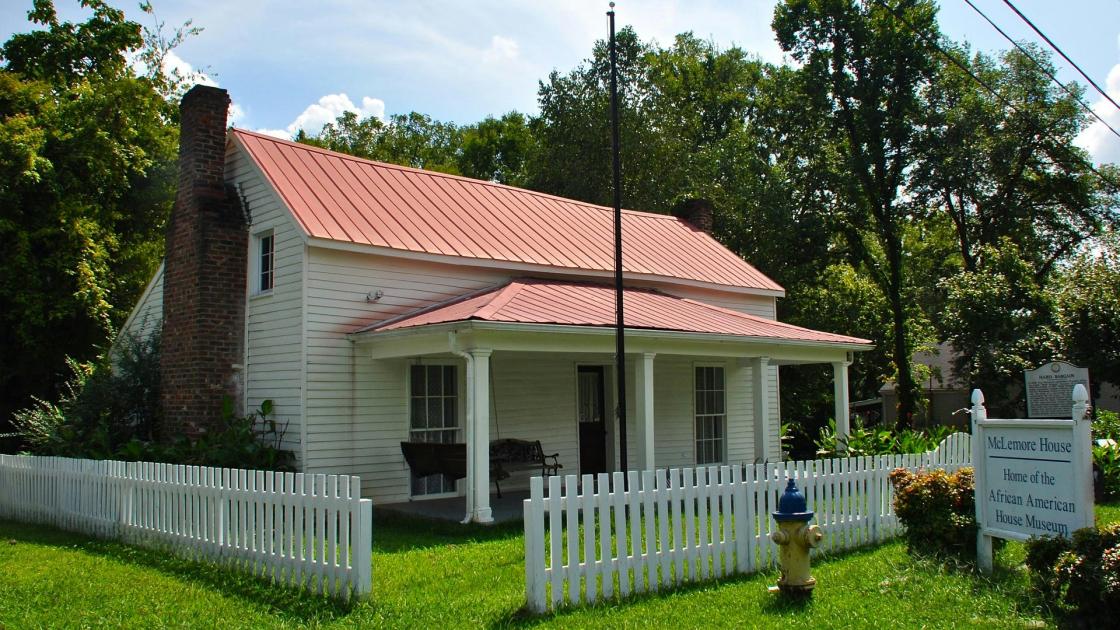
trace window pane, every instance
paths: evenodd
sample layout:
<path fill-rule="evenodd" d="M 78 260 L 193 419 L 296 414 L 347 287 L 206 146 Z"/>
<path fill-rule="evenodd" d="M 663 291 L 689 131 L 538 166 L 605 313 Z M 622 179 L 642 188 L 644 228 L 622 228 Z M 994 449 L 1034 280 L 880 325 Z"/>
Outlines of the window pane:
<path fill-rule="evenodd" d="M 456 373 L 456 370 L 455 366 L 444 366 L 443 373 L 443 391 L 444 395 L 451 396 L 457 395 L 457 389 L 455 377 Z"/>
<path fill-rule="evenodd" d="M 427 402 L 428 424 L 429 428 L 443 428 L 442 411 L 442 399 L 438 398 L 428 398 Z"/>
<path fill-rule="evenodd" d="M 720 390 L 724 390 L 724 371 L 722 367 L 714 367 L 712 370 L 712 389 Z"/>
<path fill-rule="evenodd" d="M 409 367 L 410 399 L 410 439 L 414 441 L 427 442 L 452 443 L 459 441 L 459 432 L 457 428 L 457 390 L 455 385 L 457 377 L 457 367 L 440 365 L 415 365 Z M 437 493 L 454 492 L 456 483 L 439 475 L 413 480 L 411 488 L 414 496 Z"/>
<path fill-rule="evenodd" d="M 427 394 L 431 396 L 438 396 L 443 394 L 442 366 L 429 366 L 427 370 L 427 379 L 428 389 Z"/>

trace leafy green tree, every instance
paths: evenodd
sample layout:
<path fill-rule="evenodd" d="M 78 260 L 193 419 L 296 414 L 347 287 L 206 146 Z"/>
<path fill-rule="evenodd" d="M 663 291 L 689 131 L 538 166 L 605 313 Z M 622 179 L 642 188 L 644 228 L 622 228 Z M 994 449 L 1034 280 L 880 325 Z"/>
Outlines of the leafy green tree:
<path fill-rule="evenodd" d="M 459 170 L 464 176 L 515 186 L 525 186 L 527 179 L 527 165 L 536 145 L 526 117 L 517 112 L 510 112 L 499 118 L 489 116 L 477 124 L 461 128 L 462 137 L 461 150 L 457 160 Z"/>
<path fill-rule="evenodd" d="M 952 62 L 945 61 L 926 92 L 931 116 L 923 132 L 922 159 L 910 183 L 923 203 L 952 219 L 963 269 L 975 272 L 981 248 L 998 244 L 1005 237 L 1016 241 L 1042 277 L 1077 249 L 1078 244 L 1099 234 L 1116 217 L 1117 191 L 1094 174 L 1088 156 L 1074 142 L 1088 121 L 1077 101 L 1082 91 L 1075 85 L 1068 86 L 1069 93 L 1053 83 L 1046 74 L 1055 72 L 1045 52 L 1029 46 L 1030 57 L 1016 49 L 1002 54 L 999 61 L 979 53 L 969 63 L 971 71 L 998 93 L 997 97 Z M 968 51 L 955 51 L 957 59 L 965 59 Z"/>
<path fill-rule="evenodd" d="M 163 249 L 163 226 L 173 201 L 177 135 L 177 110 L 162 95 L 160 82 L 136 75 L 127 59 L 145 46 L 141 27 L 102 1 L 86 0 L 82 3 L 93 14 L 83 23 L 60 22 L 51 1 L 37 0 L 28 16 L 39 29 L 13 36 L 0 49 L 4 65 L 0 70 L 0 239 L 6 244 L 0 251 L 0 374 L 0 416 L 5 422 L 13 410 L 26 405 L 31 395 L 49 399 L 65 374 L 67 355 L 80 361 L 92 358 L 126 316 L 157 265 Z"/>
<path fill-rule="evenodd" d="M 978 250 L 976 271 L 966 271 L 942 281 L 947 293 L 942 322 L 947 338 L 959 354 L 954 362 L 955 374 L 968 382 L 970 388 L 980 388 L 985 392 L 990 408 L 997 414 L 1021 414 L 1023 370 L 1036 368 L 1041 363 L 1063 357 L 1062 342 L 1057 326 L 1054 299 L 1040 278 L 1028 254 L 1007 237 L 995 245 L 985 245 Z"/>
<path fill-rule="evenodd" d="M 915 347 L 911 326 L 909 292 L 913 284 L 904 247 L 904 228 L 916 212 L 903 192 L 909 172 L 915 164 L 920 143 L 918 132 L 926 112 L 921 94 L 936 72 L 936 64 L 917 34 L 876 3 L 864 3 L 853 0 L 787 0 L 776 7 L 773 25 L 780 46 L 802 65 L 813 111 L 822 113 L 830 131 L 819 140 L 843 158 L 843 183 L 833 192 L 841 201 L 839 207 L 844 214 L 838 224 L 854 263 L 866 269 L 885 295 L 891 316 L 891 350 L 899 399 L 899 424 L 910 427 L 920 393 L 911 367 Z M 887 3 L 919 31 L 937 37 L 936 6 L 927 0 L 891 0 Z"/>
<path fill-rule="evenodd" d="M 1059 314 L 1060 328 L 1069 358 L 1074 362 L 1089 369 L 1094 399 L 1098 398 L 1102 382 L 1120 384 L 1120 236 L 1112 232 L 1095 247 L 1086 249 L 1060 270 L 1051 287 Z"/>
<path fill-rule="evenodd" d="M 386 121 L 373 116 L 360 120 L 354 112 L 345 112 L 332 123 L 328 123 L 317 136 L 310 136 L 301 130 L 296 141 L 364 158 L 417 168 L 455 174 L 459 173 L 457 158 L 462 140 L 460 131 L 454 124 L 437 121 L 426 115 L 415 112 L 393 115 Z"/>

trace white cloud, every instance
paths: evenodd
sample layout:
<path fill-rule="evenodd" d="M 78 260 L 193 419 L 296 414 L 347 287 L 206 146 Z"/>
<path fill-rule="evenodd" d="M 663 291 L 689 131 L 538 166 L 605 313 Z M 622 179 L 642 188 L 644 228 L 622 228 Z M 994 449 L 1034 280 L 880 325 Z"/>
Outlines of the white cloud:
<path fill-rule="evenodd" d="M 243 107 L 237 102 L 232 102 L 229 109 L 227 125 L 235 126 L 245 119 L 247 113 Z"/>
<path fill-rule="evenodd" d="M 173 51 L 169 51 L 164 58 L 162 63 L 164 75 L 172 77 L 177 76 L 185 78 L 188 77 L 193 77 L 194 83 L 217 87 L 218 84 L 216 80 L 204 72 L 197 71 L 190 63 L 182 59 Z"/>
<path fill-rule="evenodd" d="M 491 39 L 491 43 L 490 48 L 483 53 L 483 59 L 490 62 L 517 59 L 520 53 L 519 45 L 516 40 L 498 35 L 494 35 Z"/>
<path fill-rule="evenodd" d="M 1120 163 L 1120 139 L 1102 123 L 1094 118 L 1093 123 L 1078 136 L 1076 143 L 1090 153 L 1093 160 L 1098 163 Z M 1112 104 L 1102 97 L 1092 104 L 1093 111 L 1115 129 L 1120 130 L 1120 112 Z M 1120 63 L 1112 67 L 1107 77 L 1105 90 L 1113 100 L 1120 102 Z"/>
<path fill-rule="evenodd" d="M 286 140 L 292 140 L 292 133 L 285 129 L 276 129 L 260 128 L 255 130 L 256 132 L 267 135 Z"/>
<path fill-rule="evenodd" d="M 197 71 L 192 64 L 180 57 L 175 51 L 171 50 L 167 52 L 162 61 L 162 75 L 172 79 L 183 79 L 190 78 L 193 84 L 200 84 L 217 87 L 219 85 L 215 78 L 202 71 Z M 148 66 L 137 54 L 133 53 L 130 64 L 134 71 L 139 75 L 146 75 L 148 71 Z"/>
<path fill-rule="evenodd" d="M 354 112 L 360 118 L 374 117 L 385 120 L 385 104 L 382 100 L 366 96 L 361 99 L 361 105 L 356 105 L 344 92 L 322 96 L 317 102 L 306 107 L 284 130 L 276 129 L 257 129 L 258 132 L 290 140 L 301 129 L 310 134 L 318 134 L 326 123 L 333 122 L 345 112 Z"/>

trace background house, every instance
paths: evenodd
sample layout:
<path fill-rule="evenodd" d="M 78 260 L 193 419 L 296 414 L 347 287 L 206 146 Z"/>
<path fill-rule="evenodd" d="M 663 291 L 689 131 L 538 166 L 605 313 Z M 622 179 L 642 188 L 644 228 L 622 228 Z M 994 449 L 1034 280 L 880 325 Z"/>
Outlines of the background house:
<path fill-rule="evenodd" d="M 925 366 L 928 375 L 921 384 L 926 403 L 920 408 L 915 420 L 915 426 L 944 425 L 968 430 L 970 422 L 968 413 L 954 413 L 970 406 L 971 392 L 966 381 L 956 376 L 952 363 L 958 356 L 950 343 L 939 343 L 930 350 L 916 352 L 913 356 L 914 363 Z M 882 419 L 883 426 L 894 427 L 897 421 L 897 396 L 893 381 L 888 381 L 880 388 L 880 401 L 869 401 L 861 410 L 873 405 Z M 1099 395 L 1092 403 L 1099 408 L 1112 411 L 1120 411 L 1120 389 L 1110 383 L 1099 383 Z M 1021 384 L 1019 389 L 1011 391 L 1009 395 L 1016 396 L 1021 395 Z M 1026 418 L 1025 407 L 1020 413 Z M 1098 384 L 1094 383 L 1093 388 L 1097 391 Z"/>
<path fill-rule="evenodd" d="M 302 471 L 361 474 L 364 493 L 382 503 L 460 493 L 473 520 L 489 521 L 488 442 L 495 437 L 540 440 L 547 452 L 558 452 L 566 474 L 616 471 L 621 465 L 613 386 L 613 214 L 610 209 L 492 183 L 372 162 L 225 126 L 229 96 L 221 89 L 197 86 L 183 98 L 180 189 L 168 234 L 167 257 L 124 328 L 142 334 L 162 320 L 165 415 L 169 431 L 200 432 L 215 415 L 223 395 L 234 396 L 247 410 L 271 399 Z M 778 366 L 827 362 L 834 369 L 837 416 L 847 418 L 847 368 L 853 352 L 869 348 L 868 341 L 775 322 L 775 305 L 782 288 L 712 239 L 710 207 L 694 202 L 685 218 L 626 211 L 623 223 L 627 311 L 628 465 L 631 469 L 727 462 L 752 462 L 779 459 Z M 401 441 L 466 442 L 469 479 L 455 486 L 439 476 L 412 480 L 401 453 Z"/>

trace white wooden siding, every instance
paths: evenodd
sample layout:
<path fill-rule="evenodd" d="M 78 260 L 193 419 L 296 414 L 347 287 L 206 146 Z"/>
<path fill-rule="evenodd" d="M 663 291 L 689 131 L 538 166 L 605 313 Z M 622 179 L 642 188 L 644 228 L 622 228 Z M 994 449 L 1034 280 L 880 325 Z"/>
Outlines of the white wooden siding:
<path fill-rule="evenodd" d="M 162 326 L 163 304 L 163 287 L 164 265 L 161 263 L 140 298 L 137 304 L 121 329 L 121 334 L 127 334 L 132 335 L 139 339 L 145 339 Z"/>
<path fill-rule="evenodd" d="M 302 397 L 304 384 L 302 346 L 302 316 L 304 240 L 288 210 L 248 157 L 232 146 L 227 152 L 226 179 L 237 188 L 251 217 L 248 245 L 246 332 L 245 402 L 249 411 L 256 409 L 266 399 L 273 401 L 275 421 L 287 424 L 283 447 L 294 451 L 301 465 L 304 461 Z M 274 289 L 268 294 L 256 295 L 256 235 L 271 229 L 274 237 Z"/>
<path fill-rule="evenodd" d="M 363 493 L 381 503 L 408 500 L 408 474 L 398 443 L 409 438 L 405 381 L 407 360 L 372 360 L 361 354 L 345 336 L 364 323 L 371 323 L 438 303 L 465 293 L 504 282 L 509 276 L 501 272 L 417 262 L 313 247 L 308 249 L 306 342 L 307 370 L 306 414 L 308 427 L 306 472 L 363 471 Z M 370 301 L 366 296 L 381 291 L 381 297 Z M 463 363 L 449 354 L 445 359 Z M 465 379 L 465 372 L 460 368 L 460 379 Z"/>
<path fill-rule="evenodd" d="M 307 312 L 306 471 L 357 474 L 363 478 L 364 493 L 381 503 L 408 500 L 408 473 L 398 443 L 407 439 L 406 360 L 371 360 L 345 338 L 363 323 L 372 323 L 505 282 L 511 276 L 498 270 L 450 266 L 313 247 L 308 249 Z M 491 436 L 539 439 L 547 453 L 558 452 L 565 472 L 578 471 L 578 428 L 576 424 L 576 364 L 612 364 L 611 356 L 495 352 L 491 360 L 493 384 Z M 699 358 L 663 355 L 655 359 L 657 465 L 691 465 L 694 461 L 692 406 L 692 367 Z M 725 360 L 728 378 L 728 461 L 753 461 L 749 369 Z M 773 317 L 773 298 L 724 294 L 720 306 Z M 629 406 L 630 466 L 637 465 L 633 402 Z M 527 483 L 527 473 L 504 482 L 503 487 L 517 488 Z M 713 292 L 691 292 L 685 296 L 715 302 Z M 443 358 L 458 361 L 461 379 L 465 379 L 462 362 L 449 354 Z M 633 386 L 633 364 L 628 361 L 628 383 Z M 776 394 L 770 407 L 776 411 Z"/>
<path fill-rule="evenodd" d="M 659 289 L 678 297 L 697 300 L 712 305 L 769 319 L 776 319 L 776 298 L 769 296 L 744 294 L 723 292 L 684 286 L 660 286 Z"/>

